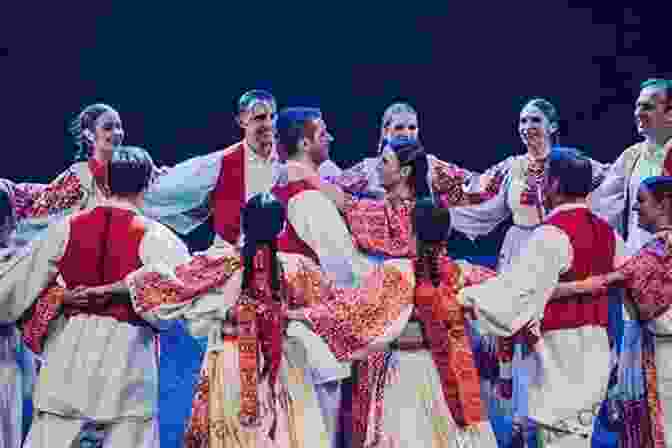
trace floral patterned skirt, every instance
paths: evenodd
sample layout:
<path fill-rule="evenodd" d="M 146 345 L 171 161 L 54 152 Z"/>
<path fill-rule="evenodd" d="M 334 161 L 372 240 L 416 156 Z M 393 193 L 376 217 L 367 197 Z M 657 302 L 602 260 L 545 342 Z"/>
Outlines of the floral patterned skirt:
<path fill-rule="evenodd" d="M 305 364 L 305 354 L 299 346 L 286 341 L 278 381 L 275 386 L 276 400 L 272 403 L 270 386 L 266 380 L 261 380 L 258 389 L 261 421 L 259 426 L 249 428 L 241 425 L 238 415 L 241 407 L 240 389 L 239 349 L 236 338 L 227 338 L 221 346 L 210 350 L 205 357 L 192 408 L 192 413 L 185 436 L 185 448 L 329 448 L 329 440 L 309 371 Z M 273 438 L 270 431 L 275 421 L 275 429 Z"/>

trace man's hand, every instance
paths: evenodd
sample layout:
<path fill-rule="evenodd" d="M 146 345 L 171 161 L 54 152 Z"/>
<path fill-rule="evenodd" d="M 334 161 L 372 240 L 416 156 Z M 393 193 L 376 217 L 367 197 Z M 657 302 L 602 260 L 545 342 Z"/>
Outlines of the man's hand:
<path fill-rule="evenodd" d="M 167 166 L 158 167 L 154 165 L 153 165 L 150 179 L 150 183 L 152 183 L 152 184 L 156 182 L 160 176 L 164 175 L 168 172 L 170 168 Z"/>
<path fill-rule="evenodd" d="M 107 293 L 107 289 L 106 286 L 93 287 L 79 286 L 70 290 L 66 289 L 64 295 L 64 305 L 68 305 L 78 307 L 83 307 L 91 305 L 100 306 L 107 304 L 111 298 Z"/>
<path fill-rule="evenodd" d="M 606 291 L 608 285 L 607 281 L 607 277 L 604 275 L 595 275 L 578 282 L 581 290 L 585 293 L 598 293 Z"/>

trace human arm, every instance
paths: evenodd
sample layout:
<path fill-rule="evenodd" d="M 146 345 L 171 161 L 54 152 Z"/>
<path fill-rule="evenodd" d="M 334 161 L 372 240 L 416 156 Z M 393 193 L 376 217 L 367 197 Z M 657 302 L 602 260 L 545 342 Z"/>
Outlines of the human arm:
<path fill-rule="evenodd" d="M 571 245 L 566 234 L 553 226 L 544 225 L 534 231 L 527 244 L 512 266 L 495 277 L 480 284 L 464 288 L 458 295 L 459 300 L 466 306 L 474 309 L 477 319 L 486 332 L 501 336 L 511 336 L 533 319 L 540 318 L 547 303 L 557 285 L 560 274 L 570 266 L 572 254 Z"/>
<path fill-rule="evenodd" d="M 206 220 L 210 214 L 208 201 L 210 194 L 215 188 L 219 174 L 224 151 L 218 151 L 213 153 L 192 158 L 166 169 L 158 176 L 154 180 L 144 197 L 143 214 L 159 221 L 168 226 L 180 234 L 187 234 Z"/>
<path fill-rule="evenodd" d="M 62 220 L 50 226 L 45 234 L 32 242 L 30 246 L 8 261 L 0 278 L 0 323 L 13 323 L 20 319 L 25 319 L 27 314 L 32 314 L 35 310 L 35 305 L 48 287 L 54 284 L 58 273 L 58 263 L 65 251 L 69 235 L 69 220 Z M 52 308 L 59 309 L 62 304 L 62 296 L 57 296 Z"/>

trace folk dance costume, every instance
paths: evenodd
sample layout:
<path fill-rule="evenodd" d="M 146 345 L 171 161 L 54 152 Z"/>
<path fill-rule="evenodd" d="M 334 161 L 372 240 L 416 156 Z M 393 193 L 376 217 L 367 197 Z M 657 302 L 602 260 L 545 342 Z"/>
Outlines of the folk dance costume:
<path fill-rule="evenodd" d="M 278 170 L 281 164 L 274 149 L 266 160 L 257 155 L 245 142 L 241 141 L 223 150 L 190 159 L 169 169 L 157 179 L 147 192 L 143 209 L 145 214 L 167 225 L 180 234 L 186 234 L 204 222 L 212 214 L 216 238 L 237 245 L 241 236 L 240 212 L 246 201 L 256 194 L 269 191 L 278 177 Z"/>
<path fill-rule="evenodd" d="M 36 373 L 36 361 L 33 354 L 23 344 L 18 330 L 15 325 L 0 325 L 0 448 L 17 448 L 21 446 L 22 434 L 27 418 L 24 414 L 24 402 L 30 400 Z M 0 192 L 8 202 L 10 215 L 4 217 L 2 233 L 0 237 L 0 278 L 4 273 L 7 265 L 26 248 L 23 241 L 17 240 L 15 231 L 17 221 L 27 206 L 25 200 L 30 198 L 30 193 L 39 190 L 42 186 L 38 184 L 17 184 L 4 180 L 0 180 Z"/>
<path fill-rule="evenodd" d="M 78 307 L 63 304 L 63 290 L 53 287 L 42 293 L 60 275 L 66 287 L 73 288 L 79 285 L 100 285 L 121 280 L 128 273 L 146 264 L 160 264 L 171 266 L 184 262 L 188 256 L 187 248 L 166 227 L 138 216 L 138 211 L 123 203 L 107 200 L 102 205 L 50 225 L 44 238 L 35 239 L 32 250 L 15 259 L 0 281 L 0 322 L 11 323 L 19 321 L 26 340 L 35 353 L 43 353 L 45 360 L 35 391 L 34 405 L 37 413 L 27 442 L 31 447 L 54 446 L 69 446 L 87 423 L 92 421 L 104 425 L 107 446 L 159 446 L 153 420 L 157 414 L 158 384 L 156 332 L 166 326 L 165 321 L 153 320 L 125 297 L 111 299 L 107 304 Z"/>
<path fill-rule="evenodd" d="M 148 312 L 162 319 L 184 319 L 191 334 L 198 337 L 208 336 L 208 346 L 192 407 L 192 413 L 185 436 L 185 447 L 329 447 L 329 434 L 324 422 L 313 380 L 313 356 L 296 337 L 280 335 L 281 353 L 271 354 L 265 350 L 251 367 L 246 357 L 248 352 L 240 350 L 252 338 L 265 346 L 273 343 L 271 335 L 241 333 L 241 328 L 226 319 L 237 310 L 241 294 L 242 276 L 242 261 L 239 253 L 231 245 L 215 244 L 205 253 L 194 256 L 190 262 L 178 267 L 174 272 L 158 266 L 155 270 L 148 268 L 130 275 L 128 281 L 133 297 Z M 299 301 L 316 300 L 321 292 L 319 270 L 312 271 L 298 259 L 280 256 L 291 299 Z M 266 252 L 255 258 L 255 267 L 267 270 L 272 262 Z M 274 364 L 277 370 L 275 376 L 260 376 L 259 371 Z M 257 410 L 253 424 L 242 414 L 251 407 Z M 259 369 L 254 382 L 246 381 L 242 373 Z M 314 342 L 319 343 L 319 339 L 313 335 Z M 314 290 L 316 278 L 319 286 Z"/>
<path fill-rule="evenodd" d="M 533 232 L 543 221 L 547 213 L 543 206 L 541 186 L 547 174 L 548 167 L 545 160 L 534 160 L 527 154 L 510 157 L 485 171 L 479 180 L 477 188 L 487 192 L 492 198 L 478 205 L 451 208 L 451 221 L 454 229 L 464 234 L 471 239 L 490 233 L 501 223 L 511 217 L 514 223 L 507 231 L 497 261 L 497 272 L 503 272 L 510 268 L 515 258 L 519 256 Z M 481 361 L 481 373 L 484 379 L 483 392 L 487 400 L 491 418 L 512 417 L 524 420 L 527 400 L 523 357 L 526 349 L 525 338 L 521 335 L 503 338 L 478 331 L 477 355 Z M 600 184 L 608 167 L 591 159 L 593 170 L 593 187 Z M 527 439 L 529 435 L 519 434 L 518 427 L 515 436 Z M 476 329 L 479 322 L 474 322 Z"/>
<path fill-rule="evenodd" d="M 613 164 L 607 173 L 605 179 L 598 188 L 590 194 L 590 208 L 599 216 L 606 220 L 625 237 L 628 253 L 633 254 L 651 239 L 652 235 L 638 225 L 638 215 L 633 210 L 639 188 L 646 178 L 654 176 L 665 176 L 672 175 L 672 158 L 669 153 L 672 148 L 672 140 L 663 146 L 641 142 L 627 148 Z"/>
<path fill-rule="evenodd" d="M 352 413 L 355 441 L 354 446 L 379 447 L 425 446 L 430 447 L 477 446 L 496 446 L 496 441 L 480 396 L 480 382 L 469 338 L 469 326 L 459 304 L 449 299 L 463 286 L 479 282 L 495 273 L 466 263 L 457 264 L 444 254 L 438 257 L 441 280 L 440 292 L 447 302 L 437 308 L 433 303 L 435 296 L 426 294 L 428 285 L 426 280 L 420 278 L 414 289 L 415 298 L 403 303 L 403 313 L 394 312 L 396 304 L 390 301 L 361 304 L 334 302 L 317 305 L 307 311 L 307 316 L 314 329 L 327 340 L 339 359 L 357 359 Z M 401 258 L 416 259 L 411 217 L 416 202 L 349 198 L 343 212 L 359 249 L 388 261 L 383 264 L 402 263 Z"/>
<path fill-rule="evenodd" d="M 250 389 L 241 390 L 240 373 L 235 370 L 235 361 L 240 355 L 238 337 L 221 337 L 227 311 L 233 307 L 240 296 L 242 278 L 238 253 L 229 245 L 215 245 L 204 255 L 172 274 L 159 270 L 134 274 L 129 281 L 135 298 L 153 303 L 151 310 L 165 318 L 183 317 L 194 334 L 209 333 L 209 355 L 205 362 L 186 441 L 188 446 L 231 446 L 249 446 L 253 443 L 275 446 L 328 446 L 333 443 L 339 409 L 321 410 L 316 399 L 314 384 L 336 381 L 350 375 L 349 364 L 337 362 L 323 341 L 299 322 L 291 322 L 287 327 L 276 397 L 286 397 L 274 403 L 264 400 L 264 390 L 270 386 L 260 379 L 257 391 L 261 408 L 270 410 L 262 416 L 259 429 L 243 428 L 238 414 Z M 392 265 L 379 269 L 372 267 L 363 259 L 359 261 L 350 236 L 334 205 L 323 195 L 296 176 L 290 162 L 286 181 L 275 187 L 274 192 L 288 208 L 288 223 L 277 244 L 289 306 L 305 307 L 317 303 L 390 303 L 399 313 L 400 305 L 409 301 L 412 288 L 408 274 Z M 332 269 L 332 275 L 327 275 L 320 265 L 324 259 Z M 374 331 L 363 338 L 370 341 L 381 335 Z M 269 428 L 275 426 L 275 438 L 271 438 Z M 389 288 L 389 284 L 397 284 L 397 289 Z M 347 284 L 351 287 L 337 287 Z"/>
<path fill-rule="evenodd" d="M 459 167 L 449 162 L 444 162 L 431 154 L 427 156 L 429 169 L 428 174 L 428 181 L 438 206 L 445 207 L 452 207 L 458 205 L 467 205 L 480 203 L 490 198 L 496 192 L 492 187 L 481 189 L 478 182 L 486 183 L 485 178 L 481 179 L 478 174 Z M 383 198 L 386 192 L 381 184 L 377 167 L 380 162 L 380 158 L 365 158 L 364 160 L 336 175 L 327 176 L 326 179 L 340 186 L 345 191 L 354 195 L 375 198 Z"/>
<path fill-rule="evenodd" d="M 23 205 L 18 216 L 17 229 L 17 237 L 25 241 L 31 241 L 52 222 L 56 221 L 75 212 L 91 209 L 101 202 L 107 195 L 106 165 L 90 157 L 88 161 L 78 162 L 72 165 L 47 185 L 32 189 L 21 195 Z"/>
<path fill-rule="evenodd" d="M 625 316 L 625 329 L 623 347 L 618 366 L 618 384 L 609 392 L 610 400 L 614 405 L 610 406 L 620 437 L 619 447 L 651 447 L 662 448 L 672 446 L 672 354 L 672 326 L 671 297 L 669 293 L 669 278 L 672 256 L 672 231 L 664 230 L 654 234 L 650 240 L 618 270 L 625 278 L 625 287 L 629 293 Z"/>
<path fill-rule="evenodd" d="M 594 418 L 606 394 L 610 365 L 610 346 L 607 333 L 609 302 L 606 293 L 584 296 L 576 296 L 548 303 L 558 281 L 571 281 L 585 278 L 593 274 L 609 272 L 622 261 L 624 242 L 607 223 L 594 215 L 584 205 L 567 204 L 556 207 L 547 217 L 542 225 L 533 232 L 527 245 L 513 265 L 493 279 L 462 290 L 460 299 L 468 306 L 473 306 L 482 330 L 495 335 L 506 337 L 521 331 L 526 338 L 527 347 L 521 374 L 527 375 L 528 398 L 526 414 L 541 426 L 542 440 L 558 446 L 589 446 Z"/>

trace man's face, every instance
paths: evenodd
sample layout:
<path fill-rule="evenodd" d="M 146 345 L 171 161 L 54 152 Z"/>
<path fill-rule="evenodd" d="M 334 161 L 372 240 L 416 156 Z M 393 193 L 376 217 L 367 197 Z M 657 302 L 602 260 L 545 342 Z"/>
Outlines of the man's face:
<path fill-rule="evenodd" d="M 306 133 L 310 135 L 305 138 L 306 142 L 306 150 L 315 164 L 319 166 L 322 163 L 330 158 L 330 144 L 333 138 L 328 131 L 325 121 L 322 119 L 316 119 L 306 124 Z"/>
<path fill-rule="evenodd" d="M 275 134 L 276 110 L 272 103 L 268 102 L 258 102 L 247 110 L 240 113 L 239 120 L 240 126 L 244 129 L 245 139 L 255 146 L 270 147 L 274 144 Z"/>
<path fill-rule="evenodd" d="M 638 190 L 637 199 L 632 209 L 638 214 L 638 226 L 651 233 L 655 232 L 655 225 L 657 216 L 661 213 L 661 204 L 649 190 L 644 185 Z"/>
<path fill-rule="evenodd" d="M 668 100 L 665 90 L 657 87 L 648 87 L 641 90 L 640 94 L 636 102 L 634 114 L 636 127 L 639 134 L 645 137 L 653 137 L 657 131 L 666 126 L 666 119 L 666 115 L 672 115 L 672 111 L 666 111 Z M 671 121 L 667 118 L 668 122 Z"/>

